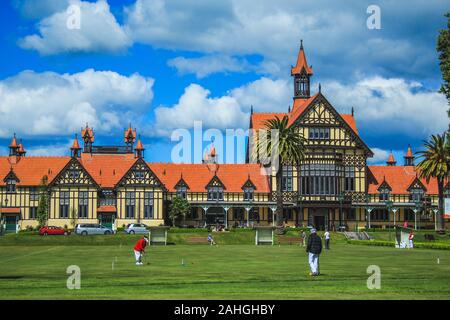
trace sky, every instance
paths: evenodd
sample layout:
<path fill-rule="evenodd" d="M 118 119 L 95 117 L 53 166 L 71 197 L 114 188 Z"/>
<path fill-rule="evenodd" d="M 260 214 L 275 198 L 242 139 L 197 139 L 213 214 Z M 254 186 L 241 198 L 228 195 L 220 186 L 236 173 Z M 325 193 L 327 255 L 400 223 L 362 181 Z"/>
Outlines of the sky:
<path fill-rule="evenodd" d="M 255 112 L 286 112 L 292 103 L 293 85 L 289 67 L 295 63 L 300 43 L 302 38 L 309 65 L 313 65 L 312 93 L 316 92 L 320 82 L 322 93 L 340 113 L 350 113 L 353 106 L 360 136 L 376 155 L 368 163 L 383 164 L 391 150 L 400 164 L 409 143 L 415 152 L 420 148 L 423 140 L 448 128 L 447 103 L 444 96 L 438 92 L 441 81 L 436 43 L 439 30 L 446 27 L 445 12 L 450 11 L 449 2 L 439 0 L 385 1 L 261 0 L 256 2 L 247 0 L 102 0 L 92 1 L 70 0 L 3 0 L 0 9 L 0 155 L 8 152 L 7 147 L 14 133 L 21 139 L 29 155 L 67 155 L 74 136 L 87 123 L 94 128 L 97 145 L 119 145 L 123 143 L 123 130 L 131 123 L 140 135 L 146 149 L 146 161 L 168 162 L 175 160 L 172 154 L 177 142 L 170 139 L 174 130 L 184 129 L 192 133 L 195 121 L 201 121 L 203 129 L 248 129 L 251 105 Z M 367 20 L 373 19 L 372 4 L 379 8 L 379 28 L 369 28 Z M 235 146 L 235 162 L 243 161 L 245 148 Z M 222 156 L 231 149 L 218 151 Z"/>

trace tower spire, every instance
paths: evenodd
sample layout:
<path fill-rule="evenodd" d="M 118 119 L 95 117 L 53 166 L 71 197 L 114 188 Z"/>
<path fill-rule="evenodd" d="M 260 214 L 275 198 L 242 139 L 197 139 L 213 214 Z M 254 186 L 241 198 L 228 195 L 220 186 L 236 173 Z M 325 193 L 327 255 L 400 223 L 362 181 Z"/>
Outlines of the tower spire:
<path fill-rule="evenodd" d="M 310 97 L 310 78 L 313 74 L 313 70 L 311 66 L 308 65 L 305 52 L 303 46 L 303 40 L 300 40 L 300 47 L 297 59 L 296 65 L 291 68 L 291 74 L 294 78 L 294 98 L 306 99 Z"/>

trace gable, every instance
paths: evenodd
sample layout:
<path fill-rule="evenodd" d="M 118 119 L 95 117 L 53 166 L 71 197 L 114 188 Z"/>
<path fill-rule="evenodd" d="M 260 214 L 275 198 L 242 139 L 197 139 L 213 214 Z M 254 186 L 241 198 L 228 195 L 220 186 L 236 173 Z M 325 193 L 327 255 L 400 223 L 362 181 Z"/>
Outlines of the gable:
<path fill-rule="evenodd" d="M 380 191 L 385 189 L 389 189 L 387 190 L 392 191 L 392 189 L 390 185 L 385 181 L 383 181 L 383 182 L 379 187 L 377 190 Z"/>
<path fill-rule="evenodd" d="M 61 186 L 93 186 L 98 187 L 98 185 L 92 177 L 76 158 L 72 158 L 69 162 L 53 180 L 50 184 L 51 187 L 56 185 Z"/>
<path fill-rule="evenodd" d="M 256 190 L 256 187 L 250 179 L 249 177 L 242 187 L 242 189 L 247 188 L 254 188 L 252 189 Z"/>
<path fill-rule="evenodd" d="M 13 180 L 17 182 L 20 182 L 20 180 L 12 169 L 11 169 L 8 174 L 7 174 L 3 180 L 5 182 L 7 182 L 9 180 Z"/>
<path fill-rule="evenodd" d="M 427 190 L 423 183 L 416 177 L 407 189 L 408 192 L 411 192 L 412 189 L 421 189 L 425 191 Z"/>
<path fill-rule="evenodd" d="M 165 187 L 158 178 L 146 163 L 143 159 L 138 159 L 135 163 L 127 172 L 117 184 L 116 186 L 136 186 Z"/>
<path fill-rule="evenodd" d="M 225 190 L 226 189 L 224 185 L 220 179 L 215 175 L 205 187 L 205 189 L 208 189 L 210 187 L 221 187 Z"/>
<path fill-rule="evenodd" d="M 304 135 L 309 144 L 315 145 L 315 144 L 344 147 L 359 147 L 363 149 L 368 156 L 373 156 L 373 153 L 367 145 L 362 140 L 357 133 L 356 126 L 353 119 L 344 119 L 327 100 L 323 95 L 319 93 L 308 104 L 295 118 L 291 117 L 289 121 L 290 125 L 295 125 L 304 130 Z M 309 129 L 314 127 L 325 128 L 330 128 L 330 133 L 329 140 L 309 140 Z M 345 114 L 346 118 L 350 118 L 351 117 Z"/>
<path fill-rule="evenodd" d="M 174 189 L 177 189 L 181 187 L 184 187 L 189 190 L 190 189 L 188 185 L 182 177 L 180 179 L 174 187 Z"/>

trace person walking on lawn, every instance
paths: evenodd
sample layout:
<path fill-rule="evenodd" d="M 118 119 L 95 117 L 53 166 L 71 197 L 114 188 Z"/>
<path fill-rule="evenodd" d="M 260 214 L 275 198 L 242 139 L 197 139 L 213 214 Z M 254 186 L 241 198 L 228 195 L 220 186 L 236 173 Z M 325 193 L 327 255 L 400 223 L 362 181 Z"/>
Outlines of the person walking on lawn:
<path fill-rule="evenodd" d="M 322 248 L 322 242 L 321 238 L 317 235 L 316 229 L 313 228 L 309 237 L 307 246 L 306 251 L 308 254 L 308 259 L 311 271 L 310 274 L 312 276 L 317 276 L 320 274 L 319 269 L 319 255 L 321 254 Z"/>
<path fill-rule="evenodd" d="M 324 234 L 325 244 L 325 249 L 328 250 L 331 248 L 329 246 L 330 242 L 330 233 L 327 229 Z"/>
<path fill-rule="evenodd" d="M 136 265 L 143 265 L 142 258 L 142 257 L 145 252 L 145 248 L 147 245 L 149 241 L 148 237 L 146 236 L 145 235 L 142 239 L 138 240 L 134 247 L 134 252 L 136 261 Z"/>

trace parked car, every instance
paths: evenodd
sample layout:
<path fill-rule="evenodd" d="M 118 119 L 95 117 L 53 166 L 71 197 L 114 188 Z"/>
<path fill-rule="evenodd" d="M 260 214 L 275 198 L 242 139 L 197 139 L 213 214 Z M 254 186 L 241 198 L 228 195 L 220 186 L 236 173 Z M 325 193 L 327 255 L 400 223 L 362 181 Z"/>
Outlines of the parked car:
<path fill-rule="evenodd" d="M 144 224 L 139 224 L 136 223 L 132 224 L 128 224 L 124 230 L 125 233 L 130 234 L 146 234 L 148 233 L 147 226 Z"/>
<path fill-rule="evenodd" d="M 70 234 L 69 231 L 68 231 L 61 227 L 53 226 L 44 226 L 39 229 L 39 234 L 47 236 L 48 235 L 66 235 Z"/>
<path fill-rule="evenodd" d="M 107 235 L 112 234 L 114 233 L 112 229 L 104 226 L 100 224 L 77 224 L 75 228 L 75 233 L 79 235 Z"/>

